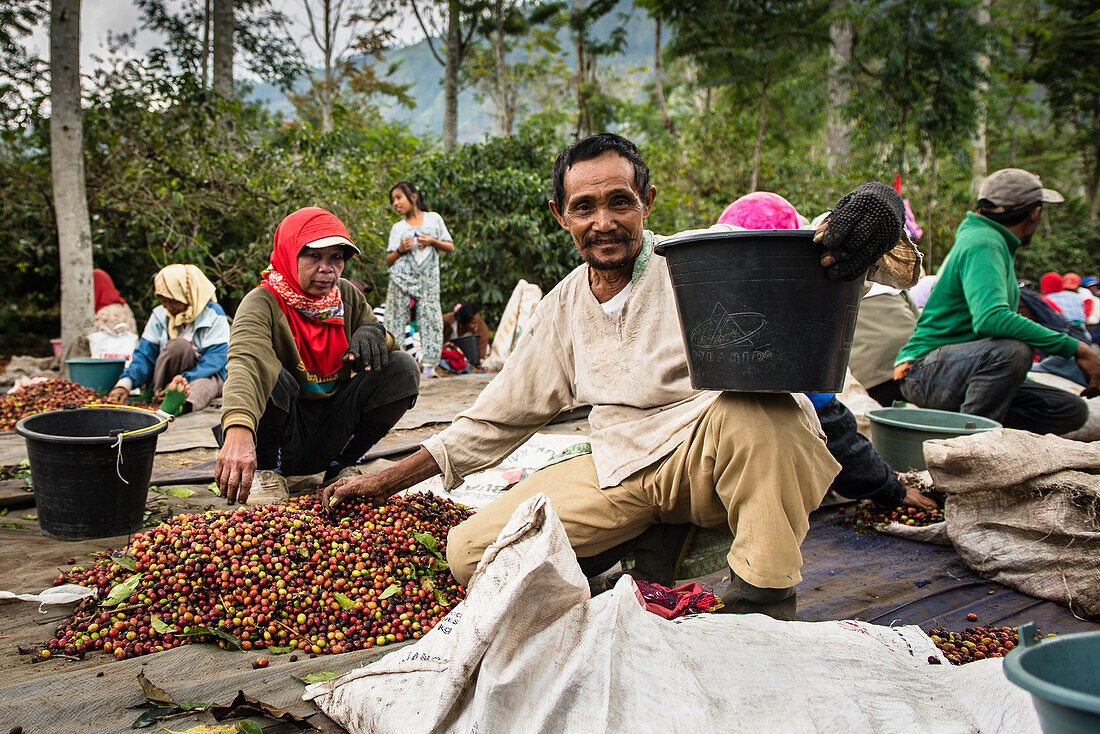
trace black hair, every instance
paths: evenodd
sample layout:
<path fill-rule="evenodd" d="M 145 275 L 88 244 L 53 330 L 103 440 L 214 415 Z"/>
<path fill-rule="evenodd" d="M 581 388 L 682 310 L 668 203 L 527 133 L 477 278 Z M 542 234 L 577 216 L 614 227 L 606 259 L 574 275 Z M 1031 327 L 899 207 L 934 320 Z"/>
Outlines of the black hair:
<path fill-rule="evenodd" d="M 1029 217 L 1032 211 L 1041 206 L 1043 202 L 1038 202 L 1018 208 L 998 213 L 994 213 L 988 210 L 997 207 L 991 201 L 984 199 L 980 199 L 977 208 L 977 212 L 982 216 L 988 218 L 997 223 L 1006 227 L 1010 227 L 1020 223 Z"/>
<path fill-rule="evenodd" d="M 564 179 L 566 171 L 576 163 L 596 158 L 608 151 L 613 151 L 631 163 L 634 170 L 634 186 L 638 194 L 644 199 L 649 187 L 649 170 L 644 162 L 636 145 L 628 139 L 613 133 L 600 133 L 575 142 L 566 147 L 557 157 L 553 165 L 552 179 L 553 183 L 553 200 L 559 212 L 563 211 L 565 198 Z"/>
<path fill-rule="evenodd" d="M 456 311 L 456 319 L 457 323 L 463 325 L 467 324 L 480 312 L 480 305 L 473 301 L 463 303 Z"/>
<path fill-rule="evenodd" d="M 389 191 L 389 195 L 392 201 L 392 194 L 394 190 L 400 189 L 409 200 L 412 203 L 422 212 L 428 211 L 423 195 L 412 182 L 403 180 L 396 183 Z"/>

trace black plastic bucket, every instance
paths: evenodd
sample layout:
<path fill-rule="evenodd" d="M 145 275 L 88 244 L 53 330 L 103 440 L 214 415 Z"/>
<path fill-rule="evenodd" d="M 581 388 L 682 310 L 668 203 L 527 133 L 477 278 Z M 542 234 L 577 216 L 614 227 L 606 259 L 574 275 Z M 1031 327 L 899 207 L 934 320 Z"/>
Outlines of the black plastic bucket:
<path fill-rule="evenodd" d="M 158 435 L 168 427 L 155 413 L 126 408 L 97 407 L 47 412 L 23 418 L 16 424 L 16 431 L 26 439 L 39 523 L 43 535 L 62 540 L 81 540 L 130 534 L 141 528 Z M 120 448 L 118 435 L 140 430 L 136 435 L 123 435 Z"/>
<path fill-rule="evenodd" d="M 463 353 L 469 363 L 473 366 L 480 366 L 480 344 L 478 336 L 475 334 L 462 335 L 451 340 Z"/>
<path fill-rule="evenodd" d="M 821 248 L 812 242 L 813 230 L 708 231 L 669 239 L 656 246 L 656 252 L 666 257 L 677 305 L 687 355 L 691 383 L 693 388 L 753 392 L 838 392 L 842 390 L 864 281 L 848 282 L 829 280 L 820 264 Z"/>

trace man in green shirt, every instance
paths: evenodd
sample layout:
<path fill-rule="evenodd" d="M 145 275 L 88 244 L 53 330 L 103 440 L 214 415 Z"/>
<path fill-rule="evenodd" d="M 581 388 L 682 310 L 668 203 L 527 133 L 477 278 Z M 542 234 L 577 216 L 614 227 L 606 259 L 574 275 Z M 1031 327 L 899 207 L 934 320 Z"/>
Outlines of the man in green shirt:
<path fill-rule="evenodd" d="M 1092 347 L 1069 336 L 1047 328 L 1018 314 L 1019 288 L 1014 268 L 1015 253 L 1029 242 L 1040 225 L 1043 204 L 1065 201 L 1058 192 L 1042 187 L 1039 177 L 1025 170 L 1009 168 L 992 173 L 981 185 L 976 212 L 969 212 L 957 231 L 955 243 L 942 267 L 911 339 L 897 355 L 895 375 L 905 399 L 921 407 L 955 411 L 992 418 L 1007 427 L 1060 435 L 1078 429 L 1088 418 L 1088 405 L 1078 396 L 1025 379 L 1032 364 L 1032 350 L 1074 358 L 1089 381 L 1083 397 L 1100 394 L 1100 355 Z"/>

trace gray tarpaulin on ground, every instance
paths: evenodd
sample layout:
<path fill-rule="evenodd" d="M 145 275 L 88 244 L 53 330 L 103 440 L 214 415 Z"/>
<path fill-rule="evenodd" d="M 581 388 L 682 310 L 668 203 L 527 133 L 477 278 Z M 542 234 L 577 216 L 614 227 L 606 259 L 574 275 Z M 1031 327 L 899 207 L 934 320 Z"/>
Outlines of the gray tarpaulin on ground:
<path fill-rule="evenodd" d="M 132 732 L 131 725 L 144 710 L 131 708 L 145 701 L 137 676 L 141 672 L 178 702 L 228 704 L 239 690 L 270 705 L 309 718 L 311 723 L 327 732 L 341 731 L 311 704 L 301 700 L 305 685 L 293 677 L 322 672 L 343 673 L 373 661 L 392 649 L 386 647 L 312 658 L 303 654 L 292 664 L 288 655 L 264 655 L 272 663 L 267 668 L 253 669 L 251 665 L 258 653 L 231 653 L 209 645 L 188 645 L 160 653 L 117 662 L 104 654 L 93 656 L 77 670 L 65 671 L 65 661 L 48 661 L 62 670 L 46 677 L 15 681 L 9 674 L 0 686 L 0 730 L 5 731 L 20 725 L 27 734 L 73 732 L 104 734 Z M 214 723 L 211 714 L 202 713 L 166 721 L 167 728 L 181 732 L 199 723 Z M 293 731 L 290 727 L 267 728 L 274 722 L 256 719 L 265 726 L 264 732 Z M 149 730 L 160 731 L 161 724 Z"/>
<path fill-rule="evenodd" d="M 495 375 L 486 373 L 466 375 L 458 378 L 441 378 L 422 381 L 420 395 L 415 406 L 402 417 L 394 429 L 413 429 L 436 423 L 450 423 L 459 411 L 471 405 L 481 391 Z M 157 454 L 199 448 L 218 448 L 211 429 L 220 423 L 220 410 L 208 409 L 198 413 L 183 415 L 176 419 L 158 439 Z M 14 465 L 26 458 L 26 449 L 24 439 L 14 432 L 0 434 L 0 465 Z"/>

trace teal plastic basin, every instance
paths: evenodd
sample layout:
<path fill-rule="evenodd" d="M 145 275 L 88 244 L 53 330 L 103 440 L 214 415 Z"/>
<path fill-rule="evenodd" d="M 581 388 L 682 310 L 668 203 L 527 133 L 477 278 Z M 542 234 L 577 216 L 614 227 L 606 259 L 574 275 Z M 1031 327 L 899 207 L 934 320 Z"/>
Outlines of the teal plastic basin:
<path fill-rule="evenodd" d="M 1019 627 L 1020 645 L 1004 658 L 1003 670 L 1008 680 L 1030 693 L 1044 734 L 1077 734 L 1100 732 L 1100 632 L 1078 633 L 1037 641 L 1034 622 Z"/>
<path fill-rule="evenodd" d="M 125 359 L 94 359 L 86 358 L 66 360 L 70 380 L 101 393 L 106 393 L 114 386 L 123 371 L 125 364 Z"/>
<path fill-rule="evenodd" d="M 1000 428 L 1002 424 L 987 418 L 954 412 L 910 407 L 893 407 L 869 410 L 866 414 L 871 423 L 872 444 L 889 466 L 899 472 L 924 470 L 926 466 L 923 453 L 923 442 L 932 439 L 943 439 L 983 432 Z"/>

